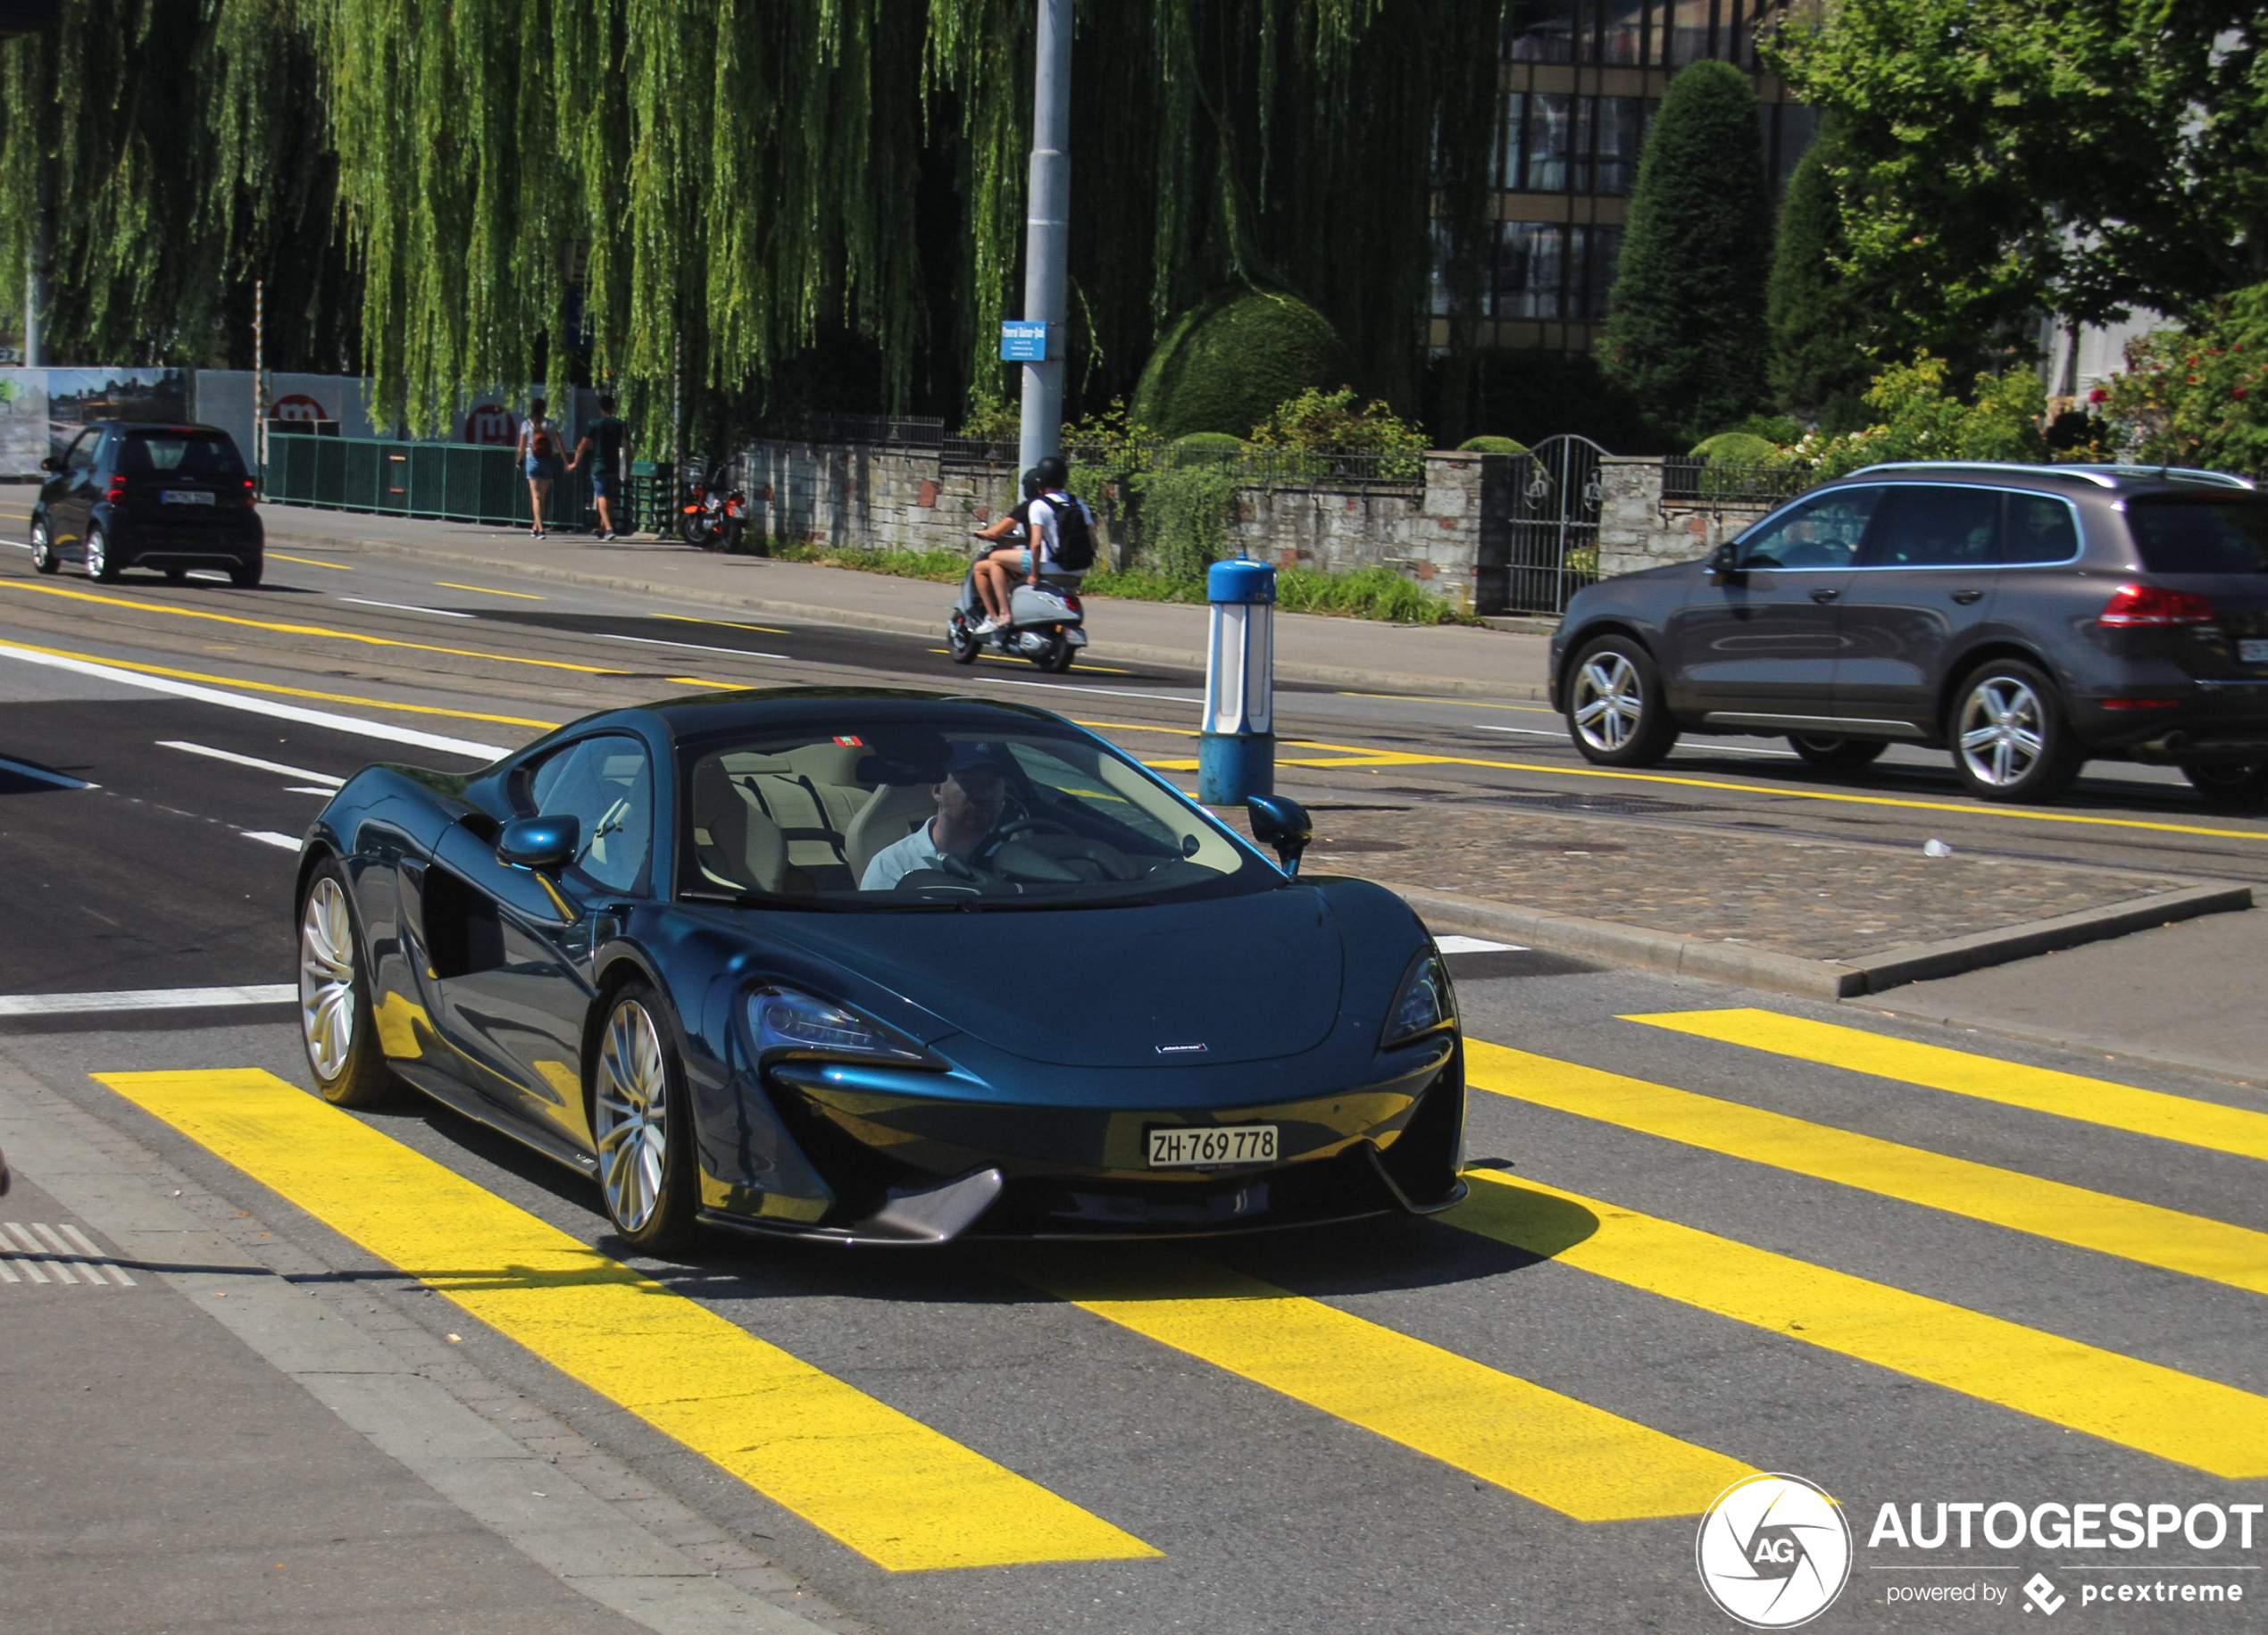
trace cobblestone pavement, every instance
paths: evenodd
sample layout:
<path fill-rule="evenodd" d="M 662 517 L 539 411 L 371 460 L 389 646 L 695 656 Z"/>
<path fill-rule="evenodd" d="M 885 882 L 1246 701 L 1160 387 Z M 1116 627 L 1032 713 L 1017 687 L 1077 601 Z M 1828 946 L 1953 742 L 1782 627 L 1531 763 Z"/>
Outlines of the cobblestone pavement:
<path fill-rule="evenodd" d="M 1843 959 L 2029 923 L 2197 883 L 2171 875 L 1963 855 L 1932 859 L 1921 850 L 1739 835 L 1662 824 L 1596 819 L 1480 804 L 1341 805 L 1316 801 L 1309 868 L 1487 899 L 1526 909 L 1567 913 L 1816 959 Z"/>

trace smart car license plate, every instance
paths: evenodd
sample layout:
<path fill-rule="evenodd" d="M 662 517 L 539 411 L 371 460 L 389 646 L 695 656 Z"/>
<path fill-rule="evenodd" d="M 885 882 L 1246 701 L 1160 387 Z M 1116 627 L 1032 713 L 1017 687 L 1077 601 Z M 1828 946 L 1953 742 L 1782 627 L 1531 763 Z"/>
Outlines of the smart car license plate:
<path fill-rule="evenodd" d="M 2240 639 L 2238 644 L 2239 662 L 2250 663 L 2268 663 L 2268 639 Z"/>
<path fill-rule="evenodd" d="M 163 490 L 160 496 L 162 503 L 171 505 L 212 505 L 215 503 L 212 492 L 201 490 Z"/>
<path fill-rule="evenodd" d="M 1148 1131 L 1148 1164 L 1153 1168 L 1203 1166 L 1274 1161 L 1278 1153 L 1279 1127 L 1272 1124 L 1199 1128 L 1155 1128 Z"/>

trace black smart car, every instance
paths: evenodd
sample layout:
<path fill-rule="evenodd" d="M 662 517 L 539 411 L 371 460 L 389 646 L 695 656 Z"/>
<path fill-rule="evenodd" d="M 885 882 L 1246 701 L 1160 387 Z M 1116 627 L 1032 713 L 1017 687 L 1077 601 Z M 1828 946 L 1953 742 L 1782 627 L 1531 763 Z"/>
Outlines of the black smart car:
<path fill-rule="evenodd" d="M 110 581 L 129 567 L 154 568 L 176 582 L 196 569 L 223 570 L 240 588 L 259 585 L 263 569 L 264 533 L 255 507 L 256 486 L 228 432 L 204 425 L 104 421 L 84 427 L 62 454 L 42 462 L 47 476 L 31 513 L 29 543 L 36 569 L 54 573 L 65 561 L 79 562 L 88 578 Z"/>
<path fill-rule="evenodd" d="M 1578 750 L 1595 763 L 1638 767 L 1660 761 L 1682 732 L 1786 735 L 1797 753 L 1818 766 L 1860 768 L 1897 740 L 1947 747 L 1966 787 L 1985 799 L 2039 802 L 2063 792 L 2090 757 L 2177 765 L 2207 797 L 2244 805 L 2268 805 L 2268 496 L 2225 474 L 2155 468 L 1922 463 L 1872 467 L 1813 490 L 1755 524 L 1705 561 L 1669 565 L 1599 582 L 1576 596 L 1553 642 L 1551 688 Z"/>

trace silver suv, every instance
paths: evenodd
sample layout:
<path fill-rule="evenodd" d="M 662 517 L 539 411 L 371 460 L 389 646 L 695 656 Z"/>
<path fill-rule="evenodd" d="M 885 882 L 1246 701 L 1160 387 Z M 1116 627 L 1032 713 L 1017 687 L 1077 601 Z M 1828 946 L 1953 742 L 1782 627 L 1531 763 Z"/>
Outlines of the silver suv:
<path fill-rule="evenodd" d="M 2268 805 L 2268 497 L 2226 474 L 2155 468 L 1920 463 L 1872 467 L 1809 492 L 1753 525 L 1704 562 L 1669 565 L 1600 582 L 1576 596 L 1552 643 L 1552 696 L 1580 752 L 1597 763 L 1637 767 L 1659 762 L 1682 733 L 1780 733 L 1813 764 L 1855 770 L 1898 740 L 1947 747 L 1963 782 L 1985 799 L 2039 802 L 2063 793 L 2089 757 L 2179 765 L 2201 794 L 2232 805 Z"/>

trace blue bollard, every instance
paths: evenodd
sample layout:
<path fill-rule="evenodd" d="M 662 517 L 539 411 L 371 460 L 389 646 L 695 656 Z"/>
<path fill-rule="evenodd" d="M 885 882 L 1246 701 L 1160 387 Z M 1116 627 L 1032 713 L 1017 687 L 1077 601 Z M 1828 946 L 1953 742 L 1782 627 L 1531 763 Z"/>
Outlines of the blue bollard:
<path fill-rule="evenodd" d="M 1208 805 L 1241 805 L 1249 796 L 1272 794 L 1272 611 L 1276 597 L 1276 570 L 1265 563 L 1241 557 L 1214 563 L 1208 571 L 1207 589 L 1211 613 L 1205 713 L 1199 745 L 1199 800 Z"/>

